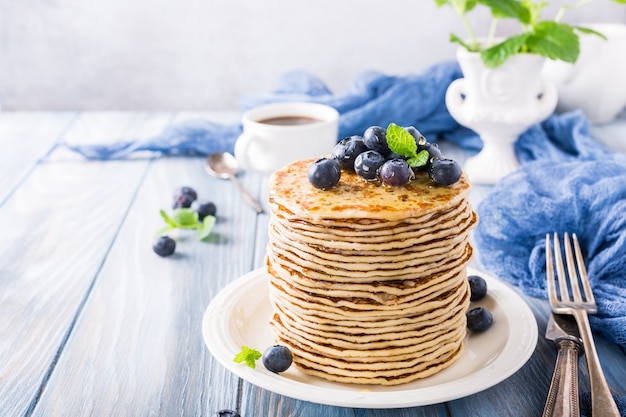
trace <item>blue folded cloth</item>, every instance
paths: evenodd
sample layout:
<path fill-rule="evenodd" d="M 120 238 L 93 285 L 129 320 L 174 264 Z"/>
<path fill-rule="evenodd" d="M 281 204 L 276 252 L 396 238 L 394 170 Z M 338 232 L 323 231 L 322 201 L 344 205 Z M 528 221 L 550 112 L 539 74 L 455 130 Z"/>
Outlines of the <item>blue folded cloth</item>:
<path fill-rule="evenodd" d="M 587 270 L 598 306 L 598 313 L 590 316 L 592 327 L 614 342 L 626 348 L 626 155 L 605 154 L 603 159 L 577 160 L 558 162 L 544 160 L 526 163 L 517 171 L 501 180 L 477 208 L 480 219 L 474 237 L 482 264 L 497 276 L 515 285 L 531 296 L 546 298 L 545 237 L 547 233 L 577 233 L 587 264 Z"/>

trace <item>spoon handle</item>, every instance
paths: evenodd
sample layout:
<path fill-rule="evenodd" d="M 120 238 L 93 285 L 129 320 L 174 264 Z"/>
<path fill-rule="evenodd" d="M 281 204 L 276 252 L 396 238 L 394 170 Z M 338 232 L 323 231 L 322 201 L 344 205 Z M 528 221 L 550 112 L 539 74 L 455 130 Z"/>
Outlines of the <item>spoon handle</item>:
<path fill-rule="evenodd" d="M 252 208 L 258 213 L 263 213 L 263 209 L 259 202 L 252 197 L 237 178 L 235 175 L 229 174 L 229 178 L 237 187 L 239 189 L 246 204 Z"/>

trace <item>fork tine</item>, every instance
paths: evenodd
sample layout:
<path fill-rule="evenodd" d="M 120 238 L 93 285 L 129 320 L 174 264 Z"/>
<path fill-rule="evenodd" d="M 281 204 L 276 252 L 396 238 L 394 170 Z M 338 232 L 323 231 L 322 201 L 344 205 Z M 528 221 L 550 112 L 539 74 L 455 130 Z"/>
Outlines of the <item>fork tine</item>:
<path fill-rule="evenodd" d="M 570 297 L 562 258 L 560 245 L 557 233 L 554 233 L 554 255 L 556 266 L 557 274 L 559 285 L 560 301 L 567 303 L 571 301 Z"/>
<path fill-rule="evenodd" d="M 550 235 L 548 232 L 546 235 L 546 264 L 547 284 L 549 300 L 552 307 L 555 307 L 558 302 L 556 294 L 555 278 L 554 273 L 553 261 Z"/>
<path fill-rule="evenodd" d="M 569 237 L 569 235 L 566 231 L 564 234 L 563 243 L 565 251 L 566 262 L 568 270 L 570 287 L 571 287 L 573 299 L 574 302 L 579 302 L 583 301 L 580 289 L 579 283 L 579 279 L 577 275 L 576 268 L 576 264 L 574 261 L 571 243 Z M 581 264 L 579 260 L 578 264 L 579 268 Z"/>
<path fill-rule="evenodd" d="M 593 304 L 595 309 L 595 299 L 591 288 L 584 261 L 577 236 L 574 234 L 572 235 L 573 239 L 574 247 L 580 277 L 585 294 L 585 298 L 588 304 Z"/>

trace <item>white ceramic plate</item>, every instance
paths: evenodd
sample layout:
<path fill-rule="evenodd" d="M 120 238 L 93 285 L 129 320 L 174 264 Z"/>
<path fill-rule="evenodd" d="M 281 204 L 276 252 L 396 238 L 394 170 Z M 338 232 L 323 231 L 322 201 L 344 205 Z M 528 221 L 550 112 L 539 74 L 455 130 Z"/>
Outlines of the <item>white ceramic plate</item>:
<path fill-rule="evenodd" d="M 245 344 L 262 352 L 274 343 L 269 323 L 272 311 L 268 296 L 268 276 L 263 268 L 247 274 L 228 285 L 210 302 L 203 319 L 203 334 L 205 342 L 213 356 L 224 366 L 236 375 L 257 386 L 293 398 L 328 405 L 364 408 L 397 408 L 433 404 L 464 397 L 494 386 L 514 373 L 525 364 L 535 349 L 538 333 L 536 321 L 529 307 L 512 288 L 498 280 L 483 273 L 468 268 L 468 274 L 480 274 L 488 283 L 488 296 L 476 304 L 488 308 L 494 316 L 494 325 L 485 333 L 467 335 L 464 352 L 453 365 L 439 373 L 427 378 L 396 386 L 375 386 L 335 383 L 304 374 L 295 365 L 280 375 L 267 371 L 259 360 L 255 369 L 234 362 L 233 358 Z"/>

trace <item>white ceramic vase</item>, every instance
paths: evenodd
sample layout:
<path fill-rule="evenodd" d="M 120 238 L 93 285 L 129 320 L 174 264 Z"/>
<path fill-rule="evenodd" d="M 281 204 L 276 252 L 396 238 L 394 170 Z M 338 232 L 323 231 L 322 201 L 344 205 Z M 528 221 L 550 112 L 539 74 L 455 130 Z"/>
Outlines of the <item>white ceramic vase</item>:
<path fill-rule="evenodd" d="M 457 53 L 457 58 L 462 70 L 464 78 L 458 79 L 451 83 L 446 94 L 446 105 L 451 115 L 458 123 L 475 131 L 484 142 L 483 149 L 475 156 L 466 161 L 464 168 L 472 183 L 493 184 L 520 166 L 514 151 L 514 143 L 522 133 L 531 126 L 544 120 L 554 111 L 558 98 L 557 90 L 554 85 L 542 79 L 541 74 L 544 58 L 534 54 L 520 54 L 512 56 L 501 66 L 491 69 L 484 67 L 479 54 L 460 48 Z"/>

